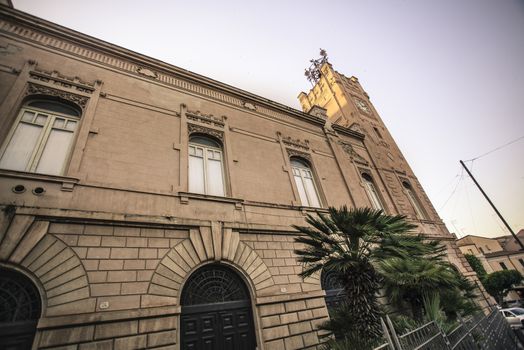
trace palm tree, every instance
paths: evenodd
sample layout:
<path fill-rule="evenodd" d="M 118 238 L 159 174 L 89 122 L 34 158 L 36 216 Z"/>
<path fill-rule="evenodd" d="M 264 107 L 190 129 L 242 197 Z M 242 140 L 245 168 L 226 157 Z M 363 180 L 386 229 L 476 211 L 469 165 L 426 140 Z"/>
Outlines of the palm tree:
<path fill-rule="evenodd" d="M 406 221 L 405 216 L 398 215 L 394 216 L 384 215 L 382 211 L 368 208 L 349 209 L 344 206 L 339 209 L 329 207 L 329 215 L 319 214 L 315 217 L 309 214 L 306 219 L 310 227 L 294 226 L 303 235 L 296 238 L 296 242 L 302 243 L 305 247 L 295 250 L 299 260 L 304 266 L 301 276 L 305 278 L 321 271 L 333 271 L 337 273 L 344 287 L 347 299 L 340 311 L 345 315 L 344 319 L 351 324 L 351 333 L 344 336 L 363 341 L 372 341 L 380 336 L 380 312 L 377 300 L 377 294 L 381 285 L 381 278 L 374 265 L 377 258 L 409 256 L 409 247 L 415 243 L 416 239 L 408 242 L 394 238 L 408 237 L 407 233 L 416 227 Z M 376 249 L 380 247 L 388 249 Z"/>
<path fill-rule="evenodd" d="M 383 278 L 385 293 L 393 303 L 400 306 L 404 302 L 408 302 L 411 307 L 411 311 L 414 318 L 421 321 L 424 302 L 424 298 L 429 292 L 438 291 L 451 290 L 457 288 L 460 282 L 456 273 L 449 265 L 440 261 L 434 261 L 430 259 L 414 258 L 390 258 L 378 263 L 378 269 L 380 274 Z"/>

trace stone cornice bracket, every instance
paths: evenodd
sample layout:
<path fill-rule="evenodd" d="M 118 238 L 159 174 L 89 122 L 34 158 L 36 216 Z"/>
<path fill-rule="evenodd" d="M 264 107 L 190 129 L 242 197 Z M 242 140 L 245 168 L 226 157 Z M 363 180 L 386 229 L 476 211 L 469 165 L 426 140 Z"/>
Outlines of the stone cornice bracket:
<path fill-rule="evenodd" d="M 336 142 L 342 147 L 342 148 L 349 156 L 350 159 L 355 162 L 364 165 L 369 166 L 369 162 L 355 151 L 352 145 L 346 142 L 340 140 Z"/>
<path fill-rule="evenodd" d="M 37 84 L 33 83 L 28 83 L 26 91 L 25 96 L 37 95 L 41 95 L 54 96 L 71 102 L 77 105 L 83 109 L 85 108 L 89 99 L 88 97 L 79 95 L 66 91 L 55 89 L 50 87 Z"/>

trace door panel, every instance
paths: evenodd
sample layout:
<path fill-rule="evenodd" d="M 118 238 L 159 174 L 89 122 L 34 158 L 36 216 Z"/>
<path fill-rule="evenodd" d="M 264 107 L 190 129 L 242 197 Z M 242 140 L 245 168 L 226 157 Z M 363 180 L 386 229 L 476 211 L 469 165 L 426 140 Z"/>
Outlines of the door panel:
<path fill-rule="evenodd" d="M 203 311 L 201 307 L 195 312 L 189 308 L 182 308 L 181 327 L 181 350 L 251 350 L 256 348 L 253 320 L 250 307 L 234 308 L 228 310 L 227 303 L 216 303 L 219 305 L 208 305 L 207 311 Z"/>

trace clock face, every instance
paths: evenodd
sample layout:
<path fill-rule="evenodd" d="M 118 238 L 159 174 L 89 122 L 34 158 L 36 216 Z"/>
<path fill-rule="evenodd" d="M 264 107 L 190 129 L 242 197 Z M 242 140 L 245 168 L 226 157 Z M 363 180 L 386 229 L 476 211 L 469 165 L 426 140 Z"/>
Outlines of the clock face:
<path fill-rule="evenodd" d="M 362 100 L 357 98 L 355 101 L 358 108 L 363 112 L 367 114 L 370 114 L 371 112 L 369 108 L 366 103 Z"/>

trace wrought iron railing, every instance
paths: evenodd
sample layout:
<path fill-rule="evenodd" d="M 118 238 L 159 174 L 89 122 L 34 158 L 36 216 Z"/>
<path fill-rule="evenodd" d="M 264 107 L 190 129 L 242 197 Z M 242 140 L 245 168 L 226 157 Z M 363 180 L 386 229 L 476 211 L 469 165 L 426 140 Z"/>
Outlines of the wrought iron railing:
<path fill-rule="evenodd" d="M 498 310 L 494 309 L 487 315 L 480 313 L 462 321 L 454 329 L 446 335 L 435 322 L 429 322 L 413 330 L 401 335 L 397 335 L 395 328 L 387 315 L 382 322 L 382 326 L 386 342 L 373 350 L 501 350 L 524 349 L 524 348 L 519 342 L 515 333 Z"/>

